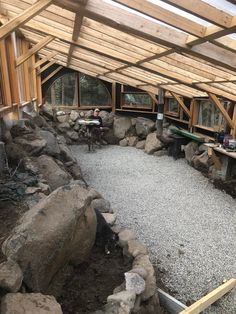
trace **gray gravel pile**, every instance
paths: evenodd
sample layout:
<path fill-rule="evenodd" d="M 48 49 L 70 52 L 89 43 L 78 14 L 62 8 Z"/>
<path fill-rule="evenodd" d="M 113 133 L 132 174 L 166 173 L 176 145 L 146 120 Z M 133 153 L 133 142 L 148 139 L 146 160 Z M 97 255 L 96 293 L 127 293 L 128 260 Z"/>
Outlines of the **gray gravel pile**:
<path fill-rule="evenodd" d="M 88 153 L 86 146 L 73 146 L 73 150 L 79 162 L 86 180 L 89 184 L 103 194 L 117 211 L 118 217 L 118 223 L 125 227 L 133 229 L 141 240 L 148 246 L 153 263 L 157 265 L 163 276 L 162 280 L 166 287 L 172 291 L 172 295 L 184 303 L 198 299 L 221 284 L 224 279 L 236 278 L 236 202 L 232 197 L 217 189 L 200 173 L 188 165 L 184 159 L 175 161 L 170 157 L 156 157 L 147 155 L 142 151 L 130 147 L 108 146 L 96 151 L 96 153 Z M 231 314 L 236 314 L 236 287 L 230 294 L 220 300 L 204 313 Z"/>

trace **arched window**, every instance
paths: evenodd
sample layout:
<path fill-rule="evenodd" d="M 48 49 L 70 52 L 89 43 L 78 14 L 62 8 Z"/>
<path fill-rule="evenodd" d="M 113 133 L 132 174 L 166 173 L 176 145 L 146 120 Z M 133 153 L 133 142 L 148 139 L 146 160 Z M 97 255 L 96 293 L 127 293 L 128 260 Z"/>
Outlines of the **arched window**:
<path fill-rule="evenodd" d="M 82 107 L 103 106 L 111 106 L 111 96 L 105 84 L 100 80 L 81 73 L 78 76 L 78 73 L 67 73 L 55 80 L 49 88 L 46 93 L 45 102 L 49 103 L 53 105 L 64 106 L 78 106 Z"/>

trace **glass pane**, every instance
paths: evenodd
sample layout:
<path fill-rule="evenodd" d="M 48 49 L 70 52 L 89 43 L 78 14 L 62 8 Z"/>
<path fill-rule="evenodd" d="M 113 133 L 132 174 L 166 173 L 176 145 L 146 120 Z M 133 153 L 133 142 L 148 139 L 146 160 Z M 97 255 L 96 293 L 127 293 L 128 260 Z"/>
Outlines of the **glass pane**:
<path fill-rule="evenodd" d="M 145 94 L 129 93 L 125 93 L 124 96 L 124 106 L 140 107 L 149 108 L 151 109 L 152 107 L 152 100 L 150 96 Z"/>
<path fill-rule="evenodd" d="M 168 107 L 167 111 L 170 112 L 179 114 L 177 113 L 179 113 L 179 109 L 178 102 L 174 99 L 170 98 L 169 100 L 168 98 Z"/>
<path fill-rule="evenodd" d="M 77 79 L 77 74 L 75 73 L 68 73 L 57 79 L 51 86 L 47 91 L 45 101 L 53 105 L 71 106 L 76 105 L 78 104 Z"/>
<path fill-rule="evenodd" d="M 109 92 L 106 87 L 101 80 L 94 78 L 84 74 L 80 74 L 80 105 L 83 106 L 111 106 L 111 97 Z"/>
<path fill-rule="evenodd" d="M 215 128 L 215 129 L 224 128 L 225 122 L 223 117 L 218 108 L 209 100 L 200 100 L 198 124 L 203 126 Z M 225 109 L 228 110 L 230 105 L 230 102 L 226 101 L 225 102 L 221 102 Z"/>

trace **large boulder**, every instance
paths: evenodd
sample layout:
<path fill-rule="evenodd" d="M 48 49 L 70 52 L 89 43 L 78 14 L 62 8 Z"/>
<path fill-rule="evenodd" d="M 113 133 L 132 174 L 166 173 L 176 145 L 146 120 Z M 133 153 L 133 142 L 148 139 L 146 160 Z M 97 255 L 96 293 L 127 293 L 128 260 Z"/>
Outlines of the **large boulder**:
<path fill-rule="evenodd" d="M 45 103 L 41 108 L 43 115 L 44 115 L 48 118 L 52 120 L 54 116 L 53 107 L 53 106 L 47 103 Z"/>
<path fill-rule="evenodd" d="M 157 151 L 162 149 L 163 145 L 160 140 L 156 137 L 156 132 L 155 132 L 148 134 L 148 135 L 146 139 L 145 146 L 145 152 L 148 154 L 152 154 Z"/>
<path fill-rule="evenodd" d="M 63 313 L 60 305 L 53 296 L 45 295 L 38 293 L 20 294 L 22 293 L 10 293 L 3 297 L 1 304 L 1 314 L 31 314 L 35 313 L 40 314 L 61 314 Z"/>
<path fill-rule="evenodd" d="M 59 123 L 57 126 L 57 128 L 61 133 L 66 132 L 71 129 L 70 124 L 67 122 L 62 122 L 64 123 Z"/>
<path fill-rule="evenodd" d="M 110 129 L 104 133 L 103 138 L 108 144 L 115 145 L 119 143 L 119 137 L 118 139 L 114 133 L 114 129 L 112 129 L 114 128 Z"/>
<path fill-rule="evenodd" d="M 80 115 L 78 111 L 74 110 L 72 110 L 70 114 L 70 119 L 74 122 L 81 117 L 80 116 Z"/>
<path fill-rule="evenodd" d="M 74 157 L 72 152 L 68 146 L 66 144 L 62 143 L 60 145 L 59 143 L 60 151 L 60 156 L 62 160 L 66 162 L 71 161 L 75 163 L 76 161 L 75 157 Z"/>
<path fill-rule="evenodd" d="M 51 132 L 44 130 L 40 130 L 39 133 L 42 138 L 46 141 L 46 147 L 44 149 L 44 153 L 47 155 L 53 156 L 57 157 L 60 153 L 60 149 L 58 144 L 57 141 L 56 137 Z"/>
<path fill-rule="evenodd" d="M 195 168 L 200 171 L 208 174 L 209 168 L 211 165 L 210 157 L 209 156 L 207 151 L 206 151 L 202 153 L 203 154 L 193 156 L 192 160 L 194 168 Z"/>
<path fill-rule="evenodd" d="M 138 117 L 136 120 L 135 129 L 136 127 L 136 132 L 139 137 L 139 138 L 144 139 L 146 138 L 148 134 L 155 130 L 155 122 L 152 121 L 152 120 L 142 117 Z"/>
<path fill-rule="evenodd" d="M 128 134 L 132 126 L 131 119 L 127 117 L 118 117 L 120 118 L 115 118 L 114 121 L 113 128 L 115 137 L 116 137 L 121 140 L 122 139 Z"/>
<path fill-rule="evenodd" d="M 96 218 L 94 210 L 91 207 L 92 195 L 90 190 L 86 189 L 75 183 L 72 183 L 57 189 L 31 209 L 25 213 L 17 227 L 13 230 L 11 234 L 5 241 L 2 247 L 2 250 L 5 256 L 17 262 L 22 270 L 24 283 L 34 292 L 43 292 L 48 286 L 55 275 L 63 266 L 69 262 L 79 264 L 87 259 L 95 240 L 96 228 Z"/>
<path fill-rule="evenodd" d="M 44 155 L 42 155 L 37 159 L 36 163 L 37 167 L 42 175 L 43 179 L 47 181 L 49 186 L 53 190 L 57 189 L 59 187 L 69 183 L 72 178 L 71 178 L 70 174 L 65 171 L 59 167 L 57 163 L 54 161 L 52 157 Z"/>
<path fill-rule="evenodd" d="M 190 163 L 191 165 L 192 161 L 192 160 L 194 156 L 198 151 L 198 144 L 196 142 L 192 141 L 188 143 L 184 148 L 185 153 L 185 157 L 189 164 Z"/>
<path fill-rule="evenodd" d="M 21 146 L 21 149 L 26 152 L 29 156 L 36 156 L 40 155 L 43 150 L 46 146 L 47 144 L 46 140 L 39 136 L 40 135 L 33 134 L 29 134 L 22 137 L 18 137 L 14 139 L 15 143 Z"/>
<path fill-rule="evenodd" d="M 112 113 L 110 113 L 106 111 L 101 111 L 99 115 L 102 119 L 104 128 L 105 127 L 112 127 L 114 120 L 114 113 L 110 112 Z"/>

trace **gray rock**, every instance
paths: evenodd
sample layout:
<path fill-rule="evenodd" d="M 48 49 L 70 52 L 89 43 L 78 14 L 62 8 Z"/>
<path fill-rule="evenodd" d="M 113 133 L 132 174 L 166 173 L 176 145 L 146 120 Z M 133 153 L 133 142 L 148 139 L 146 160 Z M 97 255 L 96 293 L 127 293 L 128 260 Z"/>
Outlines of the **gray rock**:
<path fill-rule="evenodd" d="M 57 125 L 57 129 L 62 133 L 66 132 L 67 131 L 71 129 L 69 128 L 71 128 L 69 123 L 67 122 L 63 122 L 65 123 L 61 123 Z"/>
<path fill-rule="evenodd" d="M 51 190 L 49 185 L 42 182 L 39 182 L 38 185 L 42 193 L 46 194 L 44 195 L 49 195 L 51 191 Z"/>
<path fill-rule="evenodd" d="M 54 116 L 53 109 L 52 105 L 45 103 L 47 104 L 44 104 L 41 108 L 44 115 L 50 119 L 53 119 Z"/>
<path fill-rule="evenodd" d="M 108 144 L 115 145 L 119 143 L 119 138 L 116 137 L 114 133 L 114 129 L 112 128 L 110 129 L 104 133 L 103 138 Z"/>
<path fill-rule="evenodd" d="M 145 152 L 148 154 L 152 154 L 157 151 L 162 149 L 163 145 L 159 139 L 157 139 L 156 134 L 156 132 L 155 132 L 148 134 L 148 135 L 146 139 L 145 146 Z"/>
<path fill-rule="evenodd" d="M 152 154 L 157 157 L 167 156 L 168 155 L 168 151 L 166 150 L 162 150 L 164 149 L 157 151 Z"/>
<path fill-rule="evenodd" d="M 114 120 L 114 113 L 110 112 L 112 113 L 110 113 L 106 111 L 102 110 L 102 112 L 101 110 L 99 115 L 102 119 L 104 128 L 105 127 L 112 127 Z"/>
<path fill-rule="evenodd" d="M 96 198 L 98 199 L 94 199 L 91 204 L 92 208 L 95 209 L 99 210 L 102 213 L 109 213 L 111 209 L 111 207 L 110 202 L 102 198 Z"/>
<path fill-rule="evenodd" d="M 57 120 L 59 123 L 63 123 L 68 122 L 69 118 L 69 116 L 65 114 L 66 115 L 61 115 L 57 116 Z"/>
<path fill-rule="evenodd" d="M 196 142 L 192 141 L 190 142 L 186 145 L 185 145 L 184 149 L 185 153 L 185 157 L 189 164 L 190 163 L 191 165 L 193 157 L 198 151 L 198 144 Z"/>
<path fill-rule="evenodd" d="M 80 116 L 80 115 L 78 111 L 74 110 L 72 110 L 70 114 L 70 119 L 74 122 L 81 117 Z"/>
<path fill-rule="evenodd" d="M 106 304 L 104 307 L 104 313 L 107 314 L 130 314 L 131 312 L 130 307 L 126 304 L 122 303 L 113 302 Z"/>
<path fill-rule="evenodd" d="M 52 157 L 44 155 L 43 155 L 38 158 L 36 163 L 39 170 L 42 175 L 43 179 L 46 180 L 52 191 L 59 187 L 69 183 L 71 179 L 71 175 L 65 171 L 61 169 L 53 159 Z"/>
<path fill-rule="evenodd" d="M 69 172 L 75 180 L 78 180 L 83 179 L 82 172 L 80 166 L 76 163 L 73 164 L 67 168 Z"/>
<path fill-rule="evenodd" d="M 36 162 L 35 163 L 36 159 L 32 157 L 25 157 L 22 161 L 23 166 L 25 171 L 26 171 L 34 175 L 35 175 L 39 174 L 39 169 Z"/>
<path fill-rule="evenodd" d="M 132 126 L 134 126 L 135 128 L 136 124 L 137 118 L 131 118 L 131 122 Z"/>
<path fill-rule="evenodd" d="M 23 275 L 21 270 L 18 264 L 11 260 L 6 261 L 0 264 L 0 289 L 3 289 L 9 292 L 17 292 L 20 288 L 22 283 Z"/>
<path fill-rule="evenodd" d="M 60 151 L 59 145 L 58 145 L 56 137 L 50 132 L 48 131 L 40 130 L 39 133 L 42 138 L 46 141 L 46 147 L 44 149 L 44 153 L 48 155 L 57 157 L 59 155 Z"/>
<path fill-rule="evenodd" d="M 197 155 L 193 156 L 192 161 L 194 168 L 195 168 L 200 171 L 208 174 L 209 168 L 211 165 L 210 157 L 208 156 L 208 152 L 206 151 L 201 154 L 202 155 Z"/>
<path fill-rule="evenodd" d="M 30 186 L 26 188 L 25 193 L 25 194 L 30 195 L 30 194 L 34 194 L 41 191 L 41 188 L 39 187 L 30 187 Z"/>
<path fill-rule="evenodd" d="M 119 145 L 122 147 L 126 147 L 128 144 L 128 142 L 126 138 L 125 138 L 121 140 L 120 139 Z"/>
<path fill-rule="evenodd" d="M 130 240 L 127 242 L 127 246 L 124 247 L 124 255 L 129 256 L 135 257 L 141 254 L 146 255 L 148 254 L 147 249 L 142 243 L 137 240 Z"/>
<path fill-rule="evenodd" d="M 145 291 L 145 281 L 141 276 L 136 273 L 132 273 L 129 272 L 125 273 L 125 278 L 126 290 L 129 291 L 134 291 L 137 296 Z"/>
<path fill-rule="evenodd" d="M 125 290 L 126 285 L 125 284 L 125 280 L 121 285 L 117 286 L 113 291 L 113 294 L 115 294 Z"/>
<path fill-rule="evenodd" d="M 9 161 L 15 162 L 19 162 L 19 161 L 27 156 L 27 152 L 23 150 L 22 149 L 20 145 L 13 142 L 8 142 L 10 143 L 6 143 L 5 148 L 6 154 L 8 158 Z"/>
<path fill-rule="evenodd" d="M 30 289 L 42 292 L 48 287 L 52 279 L 58 271 L 65 265 L 70 262 L 77 265 L 86 260 L 94 244 L 96 229 L 96 218 L 94 210 L 90 206 L 91 202 L 90 191 L 72 182 L 73 183 L 57 189 L 31 209 L 25 213 L 21 219 L 20 224 L 15 227 L 11 234 L 5 241 L 3 245 L 2 250 L 5 256 L 16 261 L 22 270 L 24 279 L 23 280 Z"/>
<path fill-rule="evenodd" d="M 146 140 L 141 140 L 143 141 L 138 141 L 136 145 L 136 148 L 139 149 L 144 149 L 145 148 L 145 144 Z"/>
<path fill-rule="evenodd" d="M 74 131 L 78 132 L 80 130 L 81 126 L 77 123 L 75 123 L 74 128 L 73 126 Z"/>
<path fill-rule="evenodd" d="M 136 124 L 135 126 L 137 135 L 141 138 L 144 139 L 146 138 L 148 134 L 155 130 L 155 122 L 149 119 L 141 117 L 138 117 L 136 120 Z"/>
<path fill-rule="evenodd" d="M 119 245 L 124 248 L 126 246 L 127 246 L 128 241 L 136 239 L 136 235 L 135 234 L 132 230 L 128 229 L 124 229 L 118 234 L 119 238 Z"/>
<path fill-rule="evenodd" d="M 137 273 L 139 275 L 144 279 L 146 279 L 148 275 L 147 271 L 142 267 L 140 266 L 136 266 L 136 267 L 130 270 L 129 272 L 133 273 Z"/>
<path fill-rule="evenodd" d="M 53 296 L 44 295 L 39 293 L 31 293 L 27 294 L 15 293 L 9 293 L 2 298 L 1 307 L 1 314 L 31 314 L 35 313 L 40 314 L 61 314 L 63 313 L 60 305 Z"/>
<path fill-rule="evenodd" d="M 127 135 L 132 126 L 131 121 L 131 119 L 127 117 L 119 117 L 114 119 L 113 128 L 115 137 L 116 137 L 121 140 L 122 139 Z"/>
<path fill-rule="evenodd" d="M 116 214 L 106 213 L 102 213 L 103 216 L 106 221 L 110 226 L 114 225 L 115 222 L 117 218 Z"/>
<path fill-rule="evenodd" d="M 75 141 L 79 139 L 79 136 L 77 132 L 75 131 L 67 131 L 66 134 L 71 140 Z"/>
<path fill-rule="evenodd" d="M 75 122 L 70 119 L 69 120 L 68 122 L 72 129 L 75 125 Z"/>
<path fill-rule="evenodd" d="M 136 297 L 136 295 L 134 291 L 122 291 L 115 294 L 108 296 L 107 301 L 109 303 L 118 303 L 123 304 L 121 303 L 128 305 L 128 306 L 131 310 L 134 306 L 135 301 Z"/>
<path fill-rule="evenodd" d="M 127 137 L 128 142 L 128 146 L 135 147 L 138 142 L 138 137 L 136 136 L 129 136 L 131 137 Z"/>
<path fill-rule="evenodd" d="M 31 137 L 27 138 L 19 137 L 14 139 L 15 143 L 21 146 L 21 149 L 25 151 L 29 156 L 36 156 L 40 155 L 40 154 L 46 146 L 47 144 L 46 140 L 42 139 L 43 138 L 36 139 L 38 138 L 31 139 Z"/>
<path fill-rule="evenodd" d="M 69 161 L 73 161 L 75 164 L 76 160 L 75 157 L 74 157 L 72 152 L 70 148 L 65 144 L 59 144 L 60 152 L 60 156 L 62 160 L 66 162 Z"/>

